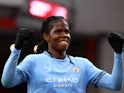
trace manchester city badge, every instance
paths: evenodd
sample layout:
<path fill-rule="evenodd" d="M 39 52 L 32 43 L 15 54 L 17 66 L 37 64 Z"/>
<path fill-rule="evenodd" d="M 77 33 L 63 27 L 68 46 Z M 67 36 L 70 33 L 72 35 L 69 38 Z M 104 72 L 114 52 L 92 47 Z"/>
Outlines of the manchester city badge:
<path fill-rule="evenodd" d="M 72 71 L 76 73 L 79 72 L 79 67 L 77 66 L 73 66 L 72 69 Z"/>

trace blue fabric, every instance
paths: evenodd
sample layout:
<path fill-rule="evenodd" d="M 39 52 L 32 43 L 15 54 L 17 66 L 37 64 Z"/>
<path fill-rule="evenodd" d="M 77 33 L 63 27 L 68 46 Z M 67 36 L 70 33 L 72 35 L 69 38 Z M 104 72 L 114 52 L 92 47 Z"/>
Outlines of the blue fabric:
<path fill-rule="evenodd" d="M 43 53 L 39 54 L 31 54 L 25 57 L 19 65 L 17 66 L 19 56 L 21 51 L 19 50 L 14 49 L 11 54 L 5 65 L 3 72 L 2 79 L 2 84 L 7 87 L 12 87 L 19 84 L 23 82 L 27 82 L 28 86 L 27 93 L 86 93 L 86 90 L 87 84 L 92 84 L 99 87 L 102 87 L 110 89 L 117 89 L 121 87 L 123 74 L 122 58 L 122 54 L 118 54 L 114 53 L 115 57 L 114 58 L 114 65 L 112 74 L 109 74 L 102 70 L 94 66 L 88 59 L 80 57 L 66 56 L 65 59 L 57 59 L 53 57 L 51 57 L 49 53 L 45 51 Z M 70 58 L 71 60 L 74 64 L 70 63 Z"/>

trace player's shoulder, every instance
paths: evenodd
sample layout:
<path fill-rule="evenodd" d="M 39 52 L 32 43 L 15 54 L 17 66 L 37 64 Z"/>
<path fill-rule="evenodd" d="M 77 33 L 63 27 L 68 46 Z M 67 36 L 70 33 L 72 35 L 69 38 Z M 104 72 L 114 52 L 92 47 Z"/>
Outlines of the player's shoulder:
<path fill-rule="evenodd" d="M 31 58 L 29 59 L 35 60 L 40 58 L 41 59 L 45 59 L 47 56 L 43 53 L 38 53 L 40 54 L 31 53 L 33 54 L 29 54 L 25 57 L 27 58 Z"/>
<path fill-rule="evenodd" d="M 88 67 L 93 65 L 93 64 L 88 58 L 76 56 L 77 57 L 71 56 L 70 57 L 71 59 L 74 64 L 84 68 L 84 67 Z"/>
<path fill-rule="evenodd" d="M 81 62 L 86 63 L 84 62 L 89 62 L 89 60 L 87 58 L 78 56 L 70 56 L 71 60 L 75 61 L 76 62 Z"/>

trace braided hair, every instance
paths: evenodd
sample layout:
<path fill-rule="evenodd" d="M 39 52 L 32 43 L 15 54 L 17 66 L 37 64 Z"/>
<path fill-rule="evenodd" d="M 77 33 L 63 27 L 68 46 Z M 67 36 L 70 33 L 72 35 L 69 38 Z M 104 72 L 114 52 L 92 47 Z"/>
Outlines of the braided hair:
<path fill-rule="evenodd" d="M 65 17 L 60 16 L 51 16 L 49 17 L 45 20 L 44 21 L 42 25 L 41 32 L 42 41 L 38 43 L 37 50 L 36 48 L 36 53 L 41 53 L 45 50 L 48 51 L 48 45 L 47 41 L 44 40 L 43 35 L 44 33 L 49 34 L 54 25 L 55 22 L 56 24 L 56 22 L 64 20 L 67 21 L 67 20 L 63 18 Z"/>

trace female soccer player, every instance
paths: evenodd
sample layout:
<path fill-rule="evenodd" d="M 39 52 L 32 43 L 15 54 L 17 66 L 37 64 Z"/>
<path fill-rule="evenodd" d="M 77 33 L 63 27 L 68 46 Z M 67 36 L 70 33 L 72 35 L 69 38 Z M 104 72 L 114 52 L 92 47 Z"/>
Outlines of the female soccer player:
<path fill-rule="evenodd" d="M 15 47 L 12 51 L 5 65 L 3 72 L 1 81 L 3 86 L 10 88 L 19 84 L 23 82 L 27 82 L 27 93 L 86 93 L 86 89 L 88 84 L 92 84 L 97 87 L 101 87 L 113 90 L 120 90 L 122 87 L 123 70 L 122 61 L 123 37 L 118 33 L 111 33 L 108 38 L 110 44 L 114 50 L 114 64 L 113 69 L 111 74 L 108 73 L 98 68 L 91 63 L 88 59 L 81 57 L 74 57 L 70 55 L 66 52 L 69 47 L 71 38 L 70 33 L 70 31 L 68 23 L 63 17 L 57 16 L 51 16 L 46 19 L 43 23 L 41 31 L 42 35 L 41 37 L 42 39 L 41 43 L 39 43 L 37 51 L 37 54 L 33 54 L 27 55 L 24 59 L 20 64 L 18 64 L 18 60 L 21 52 L 21 50 L 26 41 L 33 35 L 33 32 L 25 28 L 22 28 L 18 31 L 16 40 L 15 41 Z"/>

